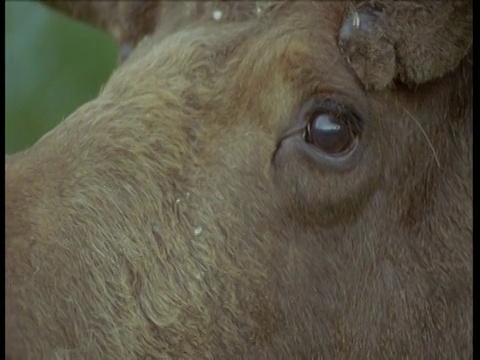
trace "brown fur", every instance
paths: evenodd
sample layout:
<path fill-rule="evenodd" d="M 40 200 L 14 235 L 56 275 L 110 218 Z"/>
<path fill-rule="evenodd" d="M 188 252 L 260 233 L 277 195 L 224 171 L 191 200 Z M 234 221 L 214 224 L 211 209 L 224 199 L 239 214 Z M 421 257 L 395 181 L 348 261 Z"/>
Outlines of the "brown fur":
<path fill-rule="evenodd" d="M 348 13 L 345 2 L 278 3 L 257 16 L 252 8 L 223 4 L 224 18 L 220 21 L 211 20 L 212 5 L 207 3 L 202 16 L 170 11 L 167 3 L 155 35 L 146 40 L 113 75 L 97 99 L 81 107 L 31 148 L 6 159 L 6 323 L 7 356 L 11 359 L 373 359 L 382 358 L 443 359 L 472 357 L 472 244 L 471 69 L 471 53 L 448 74 L 412 90 L 401 85 L 379 92 L 365 92 L 337 45 L 339 30 Z M 278 145 L 306 101 L 318 93 L 342 97 L 364 115 L 365 129 L 361 138 L 362 156 L 351 170 L 340 172 L 311 162 L 303 153 Z"/>
<path fill-rule="evenodd" d="M 349 16 L 340 33 L 340 45 L 350 64 L 367 89 L 381 89 L 392 84 L 396 79 L 413 86 L 433 80 L 455 69 L 470 50 L 473 37 L 472 2 L 467 0 L 424 1 L 369 0 L 359 2 L 358 6 L 351 7 Z M 358 22 L 354 25 L 355 16 Z"/>

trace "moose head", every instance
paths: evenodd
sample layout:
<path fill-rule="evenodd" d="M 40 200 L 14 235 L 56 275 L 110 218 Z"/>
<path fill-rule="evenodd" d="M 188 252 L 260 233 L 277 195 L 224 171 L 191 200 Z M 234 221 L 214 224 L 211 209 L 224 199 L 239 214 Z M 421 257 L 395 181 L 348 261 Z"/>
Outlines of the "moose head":
<path fill-rule="evenodd" d="M 359 3 L 335 1 L 299 2 L 75 2 L 45 1 L 48 5 L 109 32 L 119 42 L 121 63 L 96 99 L 82 106 L 26 151 L 6 157 L 6 346 L 8 359 L 283 359 L 468 358 L 472 356 L 472 8 L 468 1 L 416 2 L 379 1 Z"/>

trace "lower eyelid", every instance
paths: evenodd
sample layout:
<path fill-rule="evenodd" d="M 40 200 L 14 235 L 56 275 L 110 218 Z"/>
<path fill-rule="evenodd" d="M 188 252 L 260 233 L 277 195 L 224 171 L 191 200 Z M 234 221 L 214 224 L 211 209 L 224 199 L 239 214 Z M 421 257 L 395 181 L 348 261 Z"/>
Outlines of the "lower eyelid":
<path fill-rule="evenodd" d="M 296 152 L 300 155 L 306 156 L 311 160 L 315 162 L 318 166 L 331 168 L 334 171 L 340 171 L 340 172 L 352 170 L 358 162 L 362 155 L 362 149 L 358 137 L 355 140 L 354 149 L 344 155 L 329 155 L 324 153 L 317 149 L 312 145 L 305 142 L 303 138 L 302 134 L 296 134 L 292 136 L 284 138 L 281 142 L 274 155 L 275 159 L 279 152 L 286 153 Z"/>

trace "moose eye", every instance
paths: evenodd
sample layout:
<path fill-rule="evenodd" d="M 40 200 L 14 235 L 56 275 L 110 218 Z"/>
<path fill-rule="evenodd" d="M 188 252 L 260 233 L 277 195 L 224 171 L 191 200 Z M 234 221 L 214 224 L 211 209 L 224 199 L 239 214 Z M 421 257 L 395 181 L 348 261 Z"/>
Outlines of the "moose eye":
<path fill-rule="evenodd" d="M 368 119 L 368 112 L 361 106 L 352 104 L 348 97 L 340 94 L 333 97 L 320 95 L 311 98 L 304 103 L 297 115 L 292 127 L 281 137 L 279 145 L 273 155 L 275 164 L 282 162 L 282 157 L 295 153 L 308 161 L 311 161 L 322 169 L 330 169 L 334 171 L 348 171 L 354 168 L 364 154 L 364 146 L 361 141 L 365 126 L 364 119 Z"/>
<path fill-rule="evenodd" d="M 354 148 L 357 142 L 358 132 L 355 128 L 357 119 L 352 115 L 342 114 L 337 114 L 325 111 L 316 112 L 310 117 L 305 129 L 304 137 L 305 141 L 315 146 L 316 148 L 329 155 L 340 155 L 348 152 Z"/>

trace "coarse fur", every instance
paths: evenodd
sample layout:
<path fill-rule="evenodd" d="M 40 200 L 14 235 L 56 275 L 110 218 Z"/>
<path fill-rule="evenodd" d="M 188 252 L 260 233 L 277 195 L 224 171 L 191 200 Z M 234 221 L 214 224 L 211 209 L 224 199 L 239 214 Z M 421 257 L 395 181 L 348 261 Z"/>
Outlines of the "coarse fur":
<path fill-rule="evenodd" d="M 205 4 L 200 16 L 194 15 L 199 3 L 165 3 L 155 34 L 144 40 L 114 74 L 96 99 L 84 105 L 28 150 L 6 158 L 6 342 L 8 359 L 457 359 L 472 358 L 472 90 L 471 49 L 453 68 L 413 89 L 398 81 L 382 91 L 367 91 L 338 46 L 340 28 L 351 12 L 349 4 L 338 1 L 277 3 L 256 12 L 255 4 Z M 314 96 L 331 96 L 351 105 L 361 116 L 365 127 L 360 138 L 361 156 L 348 171 L 318 164 L 297 148 L 281 141 L 296 122 L 304 104 Z M 210 9 L 221 7 L 223 19 L 213 20 Z"/>
<path fill-rule="evenodd" d="M 367 89 L 382 89 L 392 84 L 396 78 L 409 85 L 413 86 L 433 80 L 455 69 L 471 48 L 473 36 L 472 2 L 467 0 L 428 1 L 367 0 L 359 2 L 350 9 L 351 16 L 344 22 L 339 36 L 340 46 L 355 71 Z"/>

